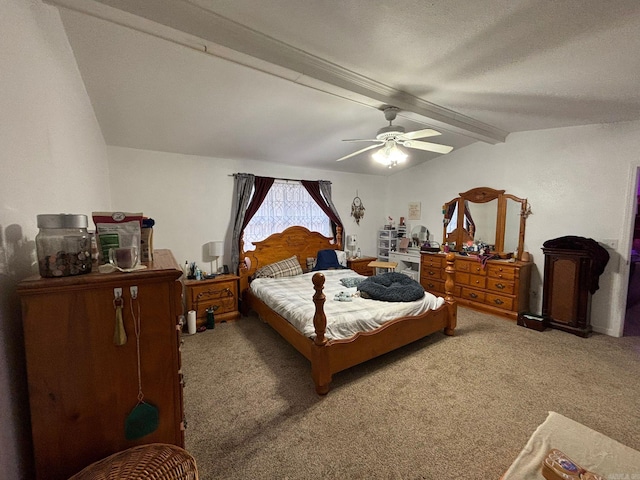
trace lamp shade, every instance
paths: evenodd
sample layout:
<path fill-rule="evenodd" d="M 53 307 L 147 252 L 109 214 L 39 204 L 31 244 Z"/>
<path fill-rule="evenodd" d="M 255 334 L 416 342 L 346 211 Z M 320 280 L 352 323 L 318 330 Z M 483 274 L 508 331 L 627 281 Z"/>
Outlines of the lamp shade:
<path fill-rule="evenodd" d="M 224 243 L 221 241 L 215 241 L 211 242 L 206 243 L 208 255 L 212 257 L 219 257 L 223 255 L 224 251 Z"/>

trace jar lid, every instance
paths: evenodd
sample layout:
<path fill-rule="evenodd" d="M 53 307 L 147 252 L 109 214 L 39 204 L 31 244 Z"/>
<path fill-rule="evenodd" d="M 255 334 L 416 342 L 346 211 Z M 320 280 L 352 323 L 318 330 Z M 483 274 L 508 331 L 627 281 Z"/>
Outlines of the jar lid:
<path fill-rule="evenodd" d="M 42 214 L 37 216 L 37 224 L 38 228 L 75 228 L 86 229 L 88 226 L 88 219 L 86 215 L 80 214 Z"/>

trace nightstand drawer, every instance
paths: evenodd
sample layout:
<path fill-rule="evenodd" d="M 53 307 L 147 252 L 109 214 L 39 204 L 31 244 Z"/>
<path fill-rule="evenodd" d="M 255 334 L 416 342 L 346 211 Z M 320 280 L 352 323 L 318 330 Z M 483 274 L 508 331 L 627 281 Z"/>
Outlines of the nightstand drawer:
<path fill-rule="evenodd" d="M 202 316 L 207 308 L 212 307 L 216 307 L 214 314 L 217 315 L 234 311 L 236 308 L 237 290 L 236 292 L 235 282 L 224 282 L 224 283 L 198 287 L 194 288 L 191 293 L 192 297 L 192 304 L 193 304 L 198 316 Z"/>
<path fill-rule="evenodd" d="M 375 270 L 367 265 L 371 262 L 377 260 L 375 257 L 362 257 L 360 258 L 352 258 L 347 260 L 347 264 L 348 268 L 352 270 L 361 275 L 367 276 L 371 276 L 375 275 Z"/>
<path fill-rule="evenodd" d="M 215 321 L 218 323 L 223 321 L 239 319 L 238 302 L 238 277 L 234 275 L 221 275 L 216 278 L 198 281 L 185 281 L 186 290 L 187 310 L 192 310 L 196 311 L 198 325 L 204 324 L 206 320 L 207 309 L 213 307 Z"/>

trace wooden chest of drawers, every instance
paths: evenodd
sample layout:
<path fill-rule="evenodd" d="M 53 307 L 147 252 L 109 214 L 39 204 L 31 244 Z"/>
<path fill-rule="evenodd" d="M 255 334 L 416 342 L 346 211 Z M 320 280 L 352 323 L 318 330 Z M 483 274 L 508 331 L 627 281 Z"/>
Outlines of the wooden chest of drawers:
<path fill-rule="evenodd" d="M 185 280 L 187 310 L 192 310 L 196 311 L 196 323 L 198 327 L 206 323 L 206 310 L 211 307 L 215 307 L 214 318 L 216 323 L 238 319 L 240 315 L 238 307 L 238 283 L 239 277 L 235 275 L 220 275 L 212 279 L 198 280 Z"/>
<path fill-rule="evenodd" d="M 371 276 L 375 274 L 374 269 L 368 266 L 369 263 L 378 259 L 375 257 L 362 257 L 358 258 L 352 258 L 347 260 L 347 266 L 352 270 L 361 275 L 367 276 Z"/>
<path fill-rule="evenodd" d="M 64 480 L 95 461 L 122 450 L 141 444 L 164 443 L 184 447 L 183 388 L 179 342 L 178 318 L 182 308 L 181 270 L 169 250 L 156 250 L 146 269 L 128 273 L 92 273 L 61 278 L 32 277 L 19 283 L 18 292 L 21 298 L 35 472 L 36 480 Z M 139 381 L 143 386 L 145 400 L 157 407 L 159 414 L 157 429 L 141 438 L 126 438 L 125 420 L 136 405 Z M 123 344 L 115 345 L 113 340 L 116 321 L 116 304 L 121 305 L 121 320 L 128 339 Z M 136 325 L 142 325 L 137 340 Z M 116 303 L 116 289 L 121 299 Z"/>
<path fill-rule="evenodd" d="M 456 256 L 455 267 L 455 285 L 453 294 L 457 301 L 462 305 L 500 315 L 516 320 L 519 312 L 526 312 L 529 307 L 529 288 L 532 263 L 528 262 L 511 262 L 500 260 L 488 260 L 484 266 L 475 256 Z M 422 253 L 420 282 L 426 290 L 440 296 L 444 295 L 444 270 L 446 266 L 444 254 L 434 253 Z"/>

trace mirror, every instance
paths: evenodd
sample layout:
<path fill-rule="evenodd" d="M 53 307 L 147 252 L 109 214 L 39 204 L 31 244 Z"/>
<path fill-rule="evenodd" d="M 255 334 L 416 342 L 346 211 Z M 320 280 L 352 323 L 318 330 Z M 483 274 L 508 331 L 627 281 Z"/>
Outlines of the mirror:
<path fill-rule="evenodd" d="M 443 242 L 449 245 L 452 250 L 457 251 L 471 249 L 480 244 L 489 246 L 490 251 L 499 254 L 517 253 L 518 260 L 523 250 L 526 218 L 530 212 L 527 201 L 510 194 L 506 194 L 504 190 L 496 190 L 486 187 L 479 187 L 463 193 L 443 206 L 444 222 Z"/>
<path fill-rule="evenodd" d="M 425 243 L 428 239 L 428 235 L 429 233 L 426 227 L 422 225 L 417 225 L 412 228 L 410 236 L 409 248 L 418 248 Z"/>

